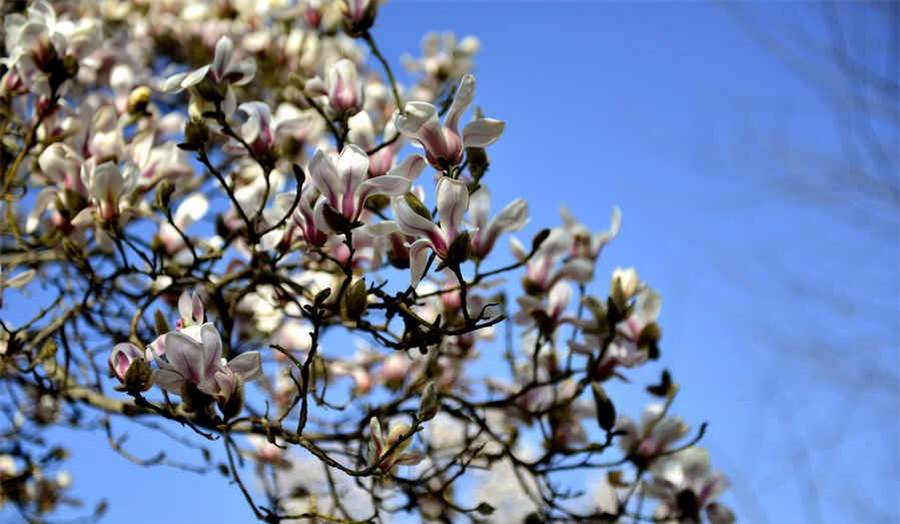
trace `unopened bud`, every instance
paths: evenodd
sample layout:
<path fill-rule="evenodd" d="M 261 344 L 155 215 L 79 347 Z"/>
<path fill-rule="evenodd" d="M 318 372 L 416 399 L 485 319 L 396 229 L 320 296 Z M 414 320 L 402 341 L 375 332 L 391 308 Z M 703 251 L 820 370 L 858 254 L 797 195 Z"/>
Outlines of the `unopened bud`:
<path fill-rule="evenodd" d="M 437 413 L 439 406 L 439 398 L 436 385 L 434 381 L 430 381 L 424 388 L 421 398 L 417 416 L 419 420 L 425 421 L 433 419 Z"/>
<path fill-rule="evenodd" d="M 137 358 L 131 362 L 124 378 L 124 386 L 127 391 L 134 392 L 143 392 L 149 390 L 152 385 L 152 369 L 149 363 L 143 358 Z"/>
<path fill-rule="evenodd" d="M 172 195 L 175 190 L 174 184 L 169 180 L 164 180 L 158 185 L 155 196 L 155 203 L 156 207 L 162 210 L 168 210 Z"/>
<path fill-rule="evenodd" d="M 346 296 L 346 308 L 347 316 L 352 319 L 356 319 L 360 318 L 367 308 L 367 290 L 365 278 L 358 280 L 351 285 Z"/>

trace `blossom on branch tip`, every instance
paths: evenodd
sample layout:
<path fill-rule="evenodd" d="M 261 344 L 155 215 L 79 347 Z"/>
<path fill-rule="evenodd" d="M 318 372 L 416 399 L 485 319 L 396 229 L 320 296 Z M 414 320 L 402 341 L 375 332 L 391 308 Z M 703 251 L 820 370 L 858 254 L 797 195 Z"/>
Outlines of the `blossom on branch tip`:
<path fill-rule="evenodd" d="M 430 213 L 414 195 L 410 194 L 392 199 L 392 206 L 396 221 L 401 231 L 407 235 L 416 238 L 409 246 L 411 277 L 412 286 L 417 285 L 424 275 L 429 248 L 444 261 L 449 261 L 451 247 L 460 235 L 464 216 L 468 207 L 469 198 L 467 185 L 463 181 L 441 176 L 438 182 L 436 191 L 437 207 L 440 225 L 434 223 Z"/>
<path fill-rule="evenodd" d="M 395 123 L 397 130 L 405 136 L 413 140 L 425 149 L 427 161 L 434 167 L 441 170 L 446 170 L 461 163 L 464 148 L 473 147 L 485 147 L 495 142 L 504 131 L 504 122 L 488 118 L 477 118 L 466 125 L 461 136 L 458 128 L 460 119 L 474 99 L 475 81 L 473 75 L 466 75 L 461 81 L 455 96 L 443 124 L 440 122 L 437 107 L 427 102 L 412 101 L 406 104 L 403 112 L 395 115 Z"/>
<path fill-rule="evenodd" d="M 338 156 L 318 150 L 309 165 L 310 179 L 322 195 L 317 201 L 314 208 L 314 216 L 316 227 L 323 231 L 340 233 L 350 229 L 359 221 L 366 201 L 369 197 L 379 195 L 392 196 L 401 195 L 408 190 L 410 183 L 408 179 L 401 176 L 389 174 L 373 178 L 366 179 L 368 170 L 368 158 L 365 152 L 356 145 L 348 144 Z"/>

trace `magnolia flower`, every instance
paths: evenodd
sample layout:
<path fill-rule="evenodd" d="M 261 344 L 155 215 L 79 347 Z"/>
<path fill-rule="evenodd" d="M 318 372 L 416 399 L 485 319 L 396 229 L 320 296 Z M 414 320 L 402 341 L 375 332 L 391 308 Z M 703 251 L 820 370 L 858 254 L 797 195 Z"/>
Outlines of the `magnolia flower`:
<path fill-rule="evenodd" d="M 44 0 L 36 0 L 28 7 L 25 15 L 13 12 L 4 18 L 5 46 L 8 55 L 0 61 L 10 69 L 18 71 L 18 78 L 30 85 L 35 92 L 42 94 L 49 94 L 51 85 L 57 79 L 51 78 L 62 72 L 69 74 L 62 59 L 68 55 L 78 60 L 84 58 L 100 44 L 102 35 L 99 20 L 85 16 L 77 21 L 59 20 L 51 4 Z"/>
<path fill-rule="evenodd" d="M 586 226 L 577 221 L 564 206 L 560 211 L 563 220 L 564 228 L 573 238 L 571 256 L 596 260 L 604 247 L 619 234 L 621 224 L 621 211 L 618 207 L 614 207 L 610 219 L 610 229 L 592 234 Z"/>
<path fill-rule="evenodd" d="M 127 372 L 133 362 L 138 359 L 144 358 L 145 352 L 133 344 L 128 342 L 116 344 L 110 354 L 108 364 L 111 372 L 120 382 L 124 383 Z"/>
<path fill-rule="evenodd" d="M 437 109 L 431 103 L 415 101 L 407 103 L 402 113 L 398 113 L 395 118 L 396 128 L 404 135 L 415 141 L 424 148 L 428 162 L 437 169 L 445 170 L 460 163 L 463 155 L 463 148 L 474 147 L 485 147 L 495 142 L 503 132 L 504 122 L 487 118 L 478 118 L 468 123 L 463 130 L 461 138 L 458 128 L 460 119 L 473 100 L 476 81 L 472 75 L 467 75 L 462 79 L 443 125 L 439 121 Z"/>
<path fill-rule="evenodd" d="M 450 247 L 459 235 L 465 213 L 469 202 L 468 189 L 464 181 L 441 177 L 437 184 L 436 195 L 440 225 L 435 224 L 429 211 L 411 194 L 393 199 L 392 206 L 397 223 L 403 233 L 416 238 L 409 247 L 411 278 L 412 285 L 416 286 L 424 275 L 427 258 L 427 248 L 431 248 L 441 259 L 447 260 L 450 253 Z"/>
<path fill-rule="evenodd" d="M 334 110 L 340 114 L 357 114 L 363 106 L 364 100 L 364 94 L 363 85 L 358 75 L 356 64 L 347 58 L 336 61 L 329 70 L 326 79 L 325 88 L 329 103 Z"/>
<path fill-rule="evenodd" d="M 526 275 L 523 281 L 527 292 L 531 294 L 539 294 L 547 292 L 560 280 L 566 279 L 581 283 L 590 282 L 593 277 L 593 262 L 580 258 L 573 258 L 565 261 L 561 266 L 557 267 L 557 263 L 564 259 L 571 249 L 572 237 L 561 228 L 554 228 L 535 254 L 529 260 L 524 246 L 515 238 L 510 239 L 510 247 L 515 257 L 520 261 L 526 261 Z"/>
<path fill-rule="evenodd" d="M 222 84 L 243 85 L 251 81 L 256 71 L 256 65 L 254 59 L 250 58 L 235 62 L 234 51 L 234 44 L 228 36 L 223 36 L 217 42 L 215 48 L 213 62 L 190 72 L 179 73 L 168 78 L 165 83 L 163 90 L 167 92 L 177 92 L 194 86 L 207 79 L 217 85 Z"/>
<path fill-rule="evenodd" d="M 572 290 L 570 286 L 563 282 L 558 282 L 548 293 L 547 305 L 537 297 L 530 295 L 523 295 L 516 299 L 522 309 L 515 316 L 516 323 L 525 324 L 536 323 L 542 333 L 550 334 L 562 323 L 573 320 L 564 316 L 565 311 L 571 298 Z"/>
<path fill-rule="evenodd" d="M 113 222 L 129 213 L 135 211 L 129 207 L 126 197 L 130 195 L 137 183 L 138 173 L 136 167 L 131 164 L 126 165 L 125 170 L 120 170 L 113 162 L 105 162 L 97 165 L 92 158 L 81 166 L 81 178 L 89 193 L 92 198 L 92 205 L 79 212 L 71 222 L 75 225 L 81 227 L 93 224 L 95 214 L 100 221 L 107 222 Z"/>
<path fill-rule="evenodd" d="M 179 296 L 177 307 L 179 314 L 179 318 L 176 323 L 176 330 L 180 331 L 197 341 L 201 341 L 200 325 L 205 321 L 205 308 L 200 293 L 196 290 L 184 290 Z M 162 334 L 155 339 L 149 346 L 148 359 L 165 356 L 166 352 L 166 334 Z"/>
<path fill-rule="evenodd" d="M 321 231 L 339 232 L 357 223 L 364 209 L 365 202 L 369 197 L 377 195 L 394 196 L 403 194 L 409 187 L 411 181 L 403 176 L 388 174 L 367 180 L 368 158 L 364 151 L 357 146 L 350 144 L 345 146 L 339 157 L 335 158 L 334 153 L 324 153 L 318 149 L 310 164 L 309 170 L 312 182 L 322 195 L 316 203 L 314 209 L 315 226 Z"/>
<path fill-rule="evenodd" d="M 162 90 L 166 92 L 179 92 L 185 89 L 194 88 L 201 89 L 201 82 L 208 81 L 215 90 L 203 90 L 203 99 L 213 97 L 212 101 L 223 101 L 223 111 L 227 116 L 234 112 L 236 100 L 232 86 L 240 86 L 249 83 L 253 78 L 256 72 L 256 63 L 251 57 L 238 61 L 234 55 L 234 44 L 228 36 L 222 36 L 216 44 L 212 63 L 201 67 L 193 71 L 175 74 L 165 81 Z"/>
<path fill-rule="evenodd" d="M 472 219 L 473 232 L 471 238 L 472 256 L 478 259 L 483 259 L 492 249 L 500 233 L 516 231 L 522 228 L 528 222 L 528 209 L 527 202 L 520 198 L 515 200 L 502 209 L 493 219 L 487 219 L 490 206 L 490 195 L 488 189 L 482 186 L 470 196 L 469 209 Z"/>
<path fill-rule="evenodd" d="M 377 465 L 383 472 L 388 473 L 397 465 L 416 465 L 425 457 L 420 451 L 405 451 L 411 443 L 411 437 L 399 442 L 402 437 L 410 430 L 410 426 L 404 423 L 398 423 L 392 424 L 387 435 L 383 435 L 381 423 L 375 416 L 369 420 L 370 436 L 368 447 L 370 464 Z"/>
<path fill-rule="evenodd" d="M 626 416 L 621 416 L 617 421 L 615 430 L 623 433 L 619 438 L 619 446 L 634 460 L 638 460 L 646 463 L 652 460 L 661 453 L 666 451 L 674 443 L 686 435 L 689 429 L 681 418 L 667 416 L 663 404 L 654 403 L 647 406 L 642 414 L 639 426 Z"/>
<path fill-rule="evenodd" d="M 392 167 L 397 153 L 403 146 L 404 140 L 396 135 L 399 134 L 394 125 L 393 121 L 389 120 L 384 126 L 383 139 L 387 141 L 394 140 L 390 144 L 369 155 L 369 176 L 375 177 L 387 174 Z M 375 132 L 371 118 L 367 111 L 361 111 L 348 120 L 348 141 L 358 145 L 365 150 L 371 150 L 378 146 L 375 141 Z M 424 159 L 416 155 L 408 158 L 419 159 L 424 165 Z"/>
<path fill-rule="evenodd" d="M 676 453 L 651 467 L 652 480 L 645 484 L 647 494 L 661 501 L 653 516 L 661 522 L 683 524 L 700 524 L 703 511 L 711 524 L 731 524 L 735 522 L 735 517 L 729 508 L 713 500 L 728 488 L 730 482 L 723 474 L 711 471 L 709 454 L 704 448 L 692 447 Z"/>
<path fill-rule="evenodd" d="M 253 380 L 261 374 L 261 358 L 259 352 L 253 351 L 244 353 L 226 362 L 222 355 L 222 342 L 218 332 L 211 322 L 199 326 L 199 340 L 189 335 L 184 331 L 175 331 L 165 334 L 165 359 L 158 360 L 159 369 L 154 373 L 154 382 L 170 393 L 183 394 L 185 386 L 193 386 L 203 393 L 213 397 L 222 405 L 230 401 L 242 383 Z"/>

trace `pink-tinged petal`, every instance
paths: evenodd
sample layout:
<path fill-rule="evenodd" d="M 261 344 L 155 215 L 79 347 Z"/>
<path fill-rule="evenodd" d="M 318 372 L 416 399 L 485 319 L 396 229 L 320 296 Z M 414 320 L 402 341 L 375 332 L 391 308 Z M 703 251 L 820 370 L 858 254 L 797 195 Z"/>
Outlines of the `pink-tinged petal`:
<path fill-rule="evenodd" d="M 192 338 L 180 332 L 171 332 L 165 335 L 166 359 L 170 368 L 192 383 L 199 384 L 203 376 L 204 366 L 203 359 L 204 355 L 203 346 Z"/>
<path fill-rule="evenodd" d="M 459 231 L 466 211 L 468 207 L 468 190 L 467 185 L 463 181 L 442 176 L 438 183 L 436 191 L 437 207 L 441 227 L 452 239 Z"/>
<path fill-rule="evenodd" d="M 395 122 L 397 129 L 404 135 L 419 141 L 429 154 L 435 157 L 442 158 L 448 155 L 448 144 L 438 117 L 437 110 L 433 105 L 425 102 L 408 102 L 405 107 L 405 113 L 396 115 Z"/>
<path fill-rule="evenodd" d="M 212 377 L 217 370 L 222 367 L 221 361 L 222 357 L 222 342 L 219 333 L 212 323 L 206 323 L 201 326 L 201 335 L 203 355 L 202 360 L 202 372 L 201 377 L 208 379 Z"/>
<path fill-rule="evenodd" d="M 143 351 L 133 344 L 126 342 L 115 345 L 109 357 L 109 365 L 110 369 L 120 381 L 124 381 L 127 372 L 131 364 L 134 360 L 143 356 Z"/>
<path fill-rule="evenodd" d="M 342 200 L 340 210 L 347 218 L 353 218 L 355 205 L 354 198 L 356 190 L 366 177 L 369 164 L 367 155 L 362 149 L 355 145 L 349 144 L 344 147 L 338 159 L 338 171 L 341 182 L 341 186 Z"/>
<path fill-rule="evenodd" d="M 261 356 L 258 351 L 250 351 L 237 356 L 228 362 L 227 366 L 242 379 L 246 382 L 254 380 L 262 374 L 262 365 Z"/>
<path fill-rule="evenodd" d="M 165 334 L 157 337 L 148 347 L 145 353 L 145 359 L 151 362 L 156 361 L 166 353 L 165 338 Z"/>
<path fill-rule="evenodd" d="M 474 75 L 468 74 L 462 78 L 446 118 L 445 122 L 447 127 L 456 133 L 460 118 L 472 102 L 474 98 L 475 84 Z"/>
<path fill-rule="evenodd" d="M 91 179 L 90 190 L 93 197 L 99 202 L 104 202 L 115 203 L 122 192 L 124 185 L 124 180 L 120 171 L 113 162 L 105 162 L 95 167 Z"/>
<path fill-rule="evenodd" d="M 214 58 L 211 66 L 211 70 L 215 81 L 219 82 L 225 77 L 229 65 L 232 59 L 234 47 L 231 39 L 227 36 L 223 36 L 218 41 L 215 48 Z"/>
<path fill-rule="evenodd" d="M 189 290 L 184 290 L 180 295 L 178 300 L 177 307 L 180 316 L 182 320 L 192 320 L 193 316 L 192 299 L 192 292 Z"/>
<path fill-rule="evenodd" d="M 409 249 L 411 278 L 411 285 L 415 288 L 424 276 L 426 268 L 428 256 L 428 249 L 432 245 L 427 239 L 418 239 L 410 245 Z"/>
<path fill-rule="evenodd" d="M 58 142 L 52 144 L 42 151 L 38 159 L 38 163 L 43 173 L 55 183 L 65 185 L 67 182 L 77 178 L 77 174 L 81 166 L 82 160 L 80 156 L 72 148 L 65 144 Z"/>
<path fill-rule="evenodd" d="M 153 382 L 158 386 L 170 393 L 181 395 L 185 379 L 181 374 L 173 370 L 164 368 L 153 371 Z"/>
<path fill-rule="evenodd" d="M 465 127 L 463 133 L 463 147 L 485 147 L 497 141 L 504 131 L 505 125 L 503 121 L 487 118 L 480 118 L 468 123 Z"/>
<path fill-rule="evenodd" d="M 332 206 L 338 207 L 340 203 L 339 198 L 341 191 L 341 186 L 337 168 L 327 154 L 320 150 L 317 150 L 309 164 L 309 173 L 313 184 Z"/>

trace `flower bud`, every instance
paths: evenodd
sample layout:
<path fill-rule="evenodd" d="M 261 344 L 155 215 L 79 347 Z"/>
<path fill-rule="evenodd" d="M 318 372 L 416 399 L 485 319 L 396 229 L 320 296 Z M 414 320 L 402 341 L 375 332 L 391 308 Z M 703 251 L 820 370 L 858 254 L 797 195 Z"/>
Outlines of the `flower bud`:
<path fill-rule="evenodd" d="M 356 65 L 348 59 L 340 59 L 328 71 L 326 87 L 329 103 L 334 110 L 342 114 L 357 114 L 363 106 L 363 87 L 358 75 Z"/>
<path fill-rule="evenodd" d="M 209 139 L 209 130 L 205 123 L 199 120 L 191 119 L 186 122 L 184 130 L 184 142 L 178 145 L 180 148 L 191 151 L 200 149 L 206 144 Z"/>
<path fill-rule="evenodd" d="M 596 412 L 596 418 L 601 429 L 608 432 L 612 430 L 615 425 L 616 419 L 616 412 L 615 407 L 606 394 L 602 386 L 596 382 L 592 382 L 592 389 Z"/>
<path fill-rule="evenodd" d="M 430 381 L 425 387 L 421 397 L 420 404 L 417 415 L 418 419 L 422 421 L 432 420 L 437 413 L 439 406 L 439 398 L 436 385 L 434 381 Z"/>
<path fill-rule="evenodd" d="M 141 392 L 149 390 L 153 383 L 152 378 L 152 369 L 149 363 L 143 357 L 139 357 L 132 362 L 127 371 L 124 378 L 124 386 L 127 391 L 134 392 Z"/>
<path fill-rule="evenodd" d="M 367 308 L 367 291 L 365 278 L 358 280 L 351 285 L 346 296 L 346 311 L 348 318 L 355 319 L 360 318 Z"/>
<path fill-rule="evenodd" d="M 348 35 L 354 37 L 360 36 L 373 26 L 376 17 L 378 0 L 343 0 L 341 7 L 342 13 L 344 17 L 343 22 L 343 28 Z"/>
<path fill-rule="evenodd" d="M 168 210 L 172 195 L 175 190 L 174 184 L 169 180 L 164 180 L 158 185 L 155 196 L 155 203 L 156 207 L 162 210 Z"/>

